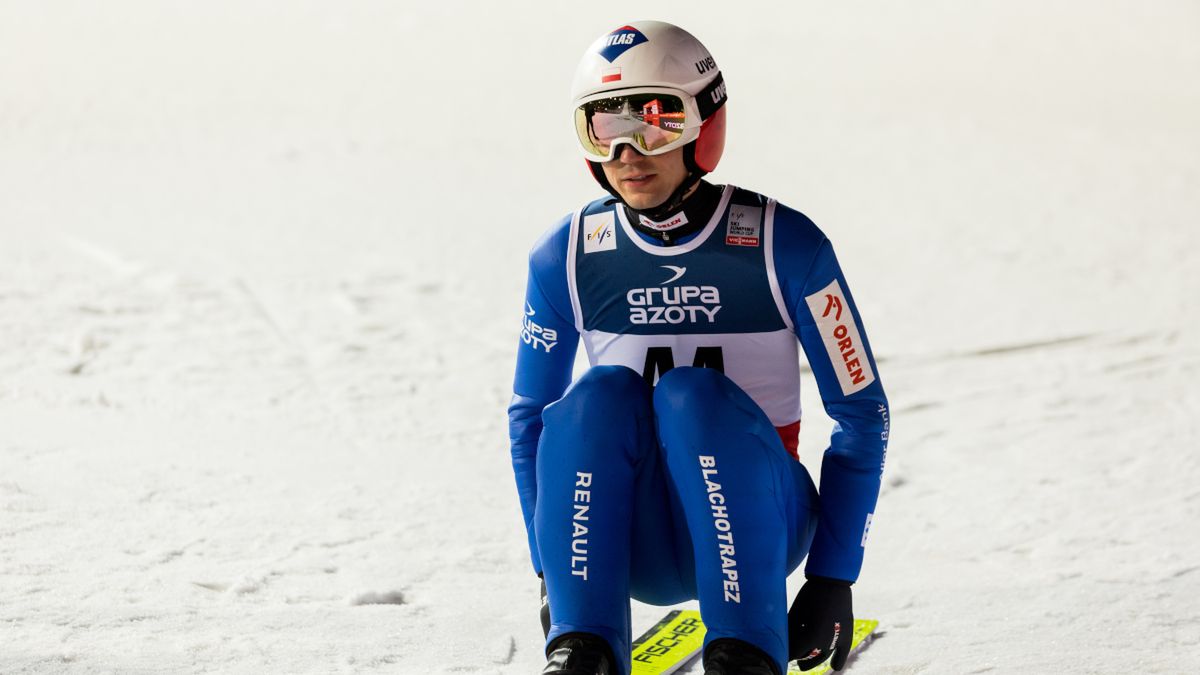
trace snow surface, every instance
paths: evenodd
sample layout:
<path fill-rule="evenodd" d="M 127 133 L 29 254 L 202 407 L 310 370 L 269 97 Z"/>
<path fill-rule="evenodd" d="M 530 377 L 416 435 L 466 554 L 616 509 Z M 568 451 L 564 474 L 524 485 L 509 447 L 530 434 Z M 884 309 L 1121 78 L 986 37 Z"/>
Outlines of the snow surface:
<path fill-rule="evenodd" d="M 889 463 L 855 608 L 880 621 L 883 634 L 852 666 L 855 673 L 1190 672 L 1200 668 L 1200 424 L 1200 76 L 1200 7 L 1195 2 L 942 0 L 919 3 L 544 3 L 383 3 L 0 0 L 0 673 L 534 673 L 541 664 L 537 601 L 508 460 L 506 418 L 528 247 L 557 217 L 598 194 L 573 149 L 564 99 L 576 58 L 596 35 L 647 13 L 685 25 L 712 48 L 731 88 L 729 146 L 716 178 L 771 194 L 811 215 L 834 240 L 868 326 L 894 411 Z M 809 385 L 800 451 L 815 473 L 831 425 Z M 635 604 L 635 621 L 646 626 L 663 610 Z"/>

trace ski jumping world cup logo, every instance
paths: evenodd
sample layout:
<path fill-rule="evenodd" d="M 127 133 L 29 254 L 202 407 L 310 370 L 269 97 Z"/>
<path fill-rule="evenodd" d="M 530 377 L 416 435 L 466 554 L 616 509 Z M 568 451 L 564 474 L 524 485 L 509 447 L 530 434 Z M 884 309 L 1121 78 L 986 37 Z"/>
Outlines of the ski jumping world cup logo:
<path fill-rule="evenodd" d="M 627 25 L 613 31 L 602 39 L 602 46 L 598 54 L 611 63 L 629 49 L 639 44 L 648 42 L 648 38 L 635 28 Z"/>

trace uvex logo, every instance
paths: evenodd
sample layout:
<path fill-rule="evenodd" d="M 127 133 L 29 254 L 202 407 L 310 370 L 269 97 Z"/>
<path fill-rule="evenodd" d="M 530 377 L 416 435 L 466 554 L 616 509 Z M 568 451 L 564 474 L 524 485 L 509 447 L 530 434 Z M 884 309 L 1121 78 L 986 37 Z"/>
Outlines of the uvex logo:
<path fill-rule="evenodd" d="M 718 104 L 726 98 L 727 92 L 727 85 L 723 82 L 711 91 L 711 100 L 713 104 Z"/>

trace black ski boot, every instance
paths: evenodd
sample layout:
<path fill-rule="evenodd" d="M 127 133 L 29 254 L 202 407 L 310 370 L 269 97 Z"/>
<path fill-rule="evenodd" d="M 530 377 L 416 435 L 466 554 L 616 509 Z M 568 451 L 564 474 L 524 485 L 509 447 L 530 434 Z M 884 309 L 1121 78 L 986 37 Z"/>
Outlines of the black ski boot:
<path fill-rule="evenodd" d="M 548 661 L 541 675 L 613 675 L 616 671 L 611 649 L 605 640 L 593 634 L 587 633 L 569 633 L 555 639 L 548 650 Z"/>
<path fill-rule="evenodd" d="M 744 641 L 730 638 L 722 638 L 712 642 L 705 651 L 703 661 L 705 675 L 780 675 L 776 666 L 769 656 L 760 649 Z"/>

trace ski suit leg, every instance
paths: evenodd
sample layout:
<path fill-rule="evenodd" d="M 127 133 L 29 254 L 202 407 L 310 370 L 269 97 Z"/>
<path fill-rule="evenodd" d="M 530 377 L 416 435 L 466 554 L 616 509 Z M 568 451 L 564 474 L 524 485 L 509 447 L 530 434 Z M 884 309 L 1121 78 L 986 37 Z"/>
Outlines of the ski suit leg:
<path fill-rule="evenodd" d="M 652 605 L 672 605 L 697 598 L 693 549 L 682 507 L 674 487 L 667 476 L 665 462 L 656 439 L 652 450 L 643 460 L 635 480 L 635 512 L 632 528 L 630 595 L 634 599 Z"/>
<path fill-rule="evenodd" d="M 653 396 L 658 438 L 667 466 L 667 471 L 680 500 L 693 545 L 697 590 L 703 618 L 708 630 L 705 643 L 720 638 L 740 638 L 762 649 L 786 672 L 788 638 L 786 579 L 807 553 L 815 530 L 818 503 L 816 490 L 806 469 L 786 452 L 775 429 L 759 406 L 732 381 L 712 368 L 677 367 L 662 375 Z"/>
<path fill-rule="evenodd" d="M 534 515 L 534 528 L 551 610 L 551 628 L 546 645 L 564 633 L 585 632 L 601 635 L 611 645 L 621 674 L 630 672 L 631 633 L 629 600 L 634 513 L 651 520 L 668 521 L 664 473 L 658 466 L 650 388 L 637 372 L 622 366 L 599 366 L 590 369 L 570 387 L 564 396 L 543 411 L 544 426 L 537 456 L 537 502 Z M 653 489 L 653 473 L 659 474 L 657 491 Z M 647 550 L 637 555 L 657 556 L 655 550 Z M 670 578 L 678 580 L 679 574 L 671 570 Z"/>

